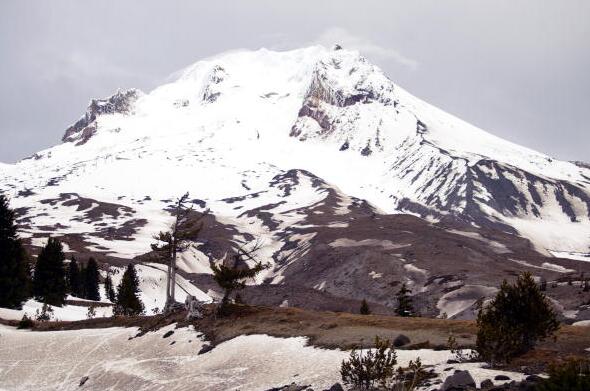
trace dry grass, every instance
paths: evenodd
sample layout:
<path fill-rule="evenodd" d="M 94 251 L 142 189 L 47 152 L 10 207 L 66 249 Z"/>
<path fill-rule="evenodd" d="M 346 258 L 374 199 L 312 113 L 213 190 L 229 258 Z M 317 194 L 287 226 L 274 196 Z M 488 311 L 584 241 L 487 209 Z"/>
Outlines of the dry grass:
<path fill-rule="evenodd" d="M 194 323 L 195 327 L 202 332 L 214 343 L 219 343 L 237 336 L 247 334 L 266 334 L 279 337 L 304 336 L 309 338 L 310 344 L 321 347 L 347 349 L 354 347 L 367 347 L 372 346 L 375 335 L 392 340 L 400 334 L 408 336 L 412 341 L 408 348 L 428 347 L 445 348 L 449 334 L 455 335 L 461 345 L 473 345 L 475 334 L 475 322 L 422 318 L 406 318 L 377 315 L 360 315 L 345 313 L 323 312 L 291 308 L 281 308 L 234 306 L 230 315 L 223 317 L 208 316 Z"/>
<path fill-rule="evenodd" d="M 349 349 L 353 347 L 372 347 L 375 335 L 392 340 L 400 334 L 408 336 L 412 342 L 405 349 L 420 348 L 445 349 L 449 335 L 454 335 L 461 347 L 472 347 L 475 341 L 476 325 L 474 321 L 465 321 L 427 318 L 405 318 L 390 316 L 311 311 L 297 308 L 277 308 L 233 305 L 229 315 L 223 317 L 215 316 L 215 309 L 209 305 L 205 309 L 206 317 L 191 323 L 214 345 L 241 335 L 264 334 L 279 337 L 303 336 L 308 338 L 311 345 L 328 348 L 341 349 Z M 548 364 L 565 361 L 569 358 L 587 357 L 588 353 L 585 349 L 590 348 L 590 327 L 562 326 L 555 339 L 548 340 L 540 344 L 538 348 L 511 363 L 510 368 L 518 370 L 525 368 L 532 372 L 542 371 Z M 139 327 L 140 331 L 137 337 L 176 322 L 179 327 L 186 326 L 185 312 L 178 312 L 173 314 L 149 316 L 106 318 L 100 318 L 70 322 L 53 322 L 35 323 L 33 329 L 39 331 L 81 329 L 86 328 L 125 327 Z M 17 325 L 17 321 L 0 321 L 1 324 Z"/>

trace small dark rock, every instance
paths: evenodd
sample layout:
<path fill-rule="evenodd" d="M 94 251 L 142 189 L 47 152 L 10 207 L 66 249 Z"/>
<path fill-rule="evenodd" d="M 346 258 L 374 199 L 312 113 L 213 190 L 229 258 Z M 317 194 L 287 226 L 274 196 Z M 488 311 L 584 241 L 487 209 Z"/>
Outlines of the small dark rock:
<path fill-rule="evenodd" d="M 337 383 L 333 385 L 328 389 L 324 391 L 344 391 L 344 390 L 340 383 Z"/>
<path fill-rule="evenodd" d="M 468 371 L 457 371 L 452 375 L 446 378 L 443 384 L 440 389 L 440 391 L 462 390 L 468 387 L 476 387 L 475 381 Z"/>
<path fill-rule="evenodd" d="M 511 380 L 510 377 L 509 377 L 505 375 L 498 375 L 494 377 L 494 380 L 503 381 Z"/>
<path fill-rule="evenodd" d="M 296 383 L 292 383 L 289 385 L 287 385 L 279 387 L 272 388 L 267 390 L 268 391 L 301 391 L 308 390 L 310 389 L 310 385 L 306 385 L 302 386 L 296 384 Z"/>
<path fill-rule="evenodd" d="M 198 355 L 204 354 L 212 350 L 213 350 L 214 346 L 209 344 L 204 344 L 198 353 Z"/>
<path fill-rule="evenodd" d="M 480 387 L 482 389 L 486 389 L 490 388 L 494 386 L 494 384 L 491 379 L 486 379 L 481 382 Z"/>
<path fill-rule="evenodd" d="M 83 386 L 89 379 L 89 377 L 87 376 L 85 376 L 81 378 L 79 383 L 79 387 Z"/>
<path fill-rule="evenodd" d="M 402 334 L 400 334 L 394 339 L 393 343 L 394 347 L 401 347 L 410 343 L 411 342 L 410 338 Z"/>
<path fill-rule="evenodd" d="M 527 382 L 536 383 L 541 381 L 543 380 L 540 376 L 536 375 L 530 375 L 525 378 L 526 383 Z"/>
<path fill-rule="evenodd" d="M 174 332 L 175 331 L 171 330 L 167 332 L 163 335 L 163 338 L 167 338 L 174 334 Z"/>

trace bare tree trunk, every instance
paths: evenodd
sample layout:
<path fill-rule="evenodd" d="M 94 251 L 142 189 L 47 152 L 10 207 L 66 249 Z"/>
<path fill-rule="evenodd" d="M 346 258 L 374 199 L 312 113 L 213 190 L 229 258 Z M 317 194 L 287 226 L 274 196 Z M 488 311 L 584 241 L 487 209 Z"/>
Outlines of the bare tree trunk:
<path fill-rule="evenodd" d="M 171 265 L 172 259 L 169 259 L 167 270 L 166 279 L 166 294 L 165 307 L 169 307 L 168 306 L 170 302 L 170 293 L 171 283 L 170 285 L 171 279 Z"/>
<path fill-rule="evenodd" d="M 170 261 L 171 265 L 171 269 L 169 274 L 170 278 L 169 282 L 170 286 L 169 293 L 169 303 L 172 304 L 176 302 L 175 298 L 176 276 L 176 264 L 177 248 L 178 244 L 177 239 L 182 202 L 182 197 L 178 203 L 176 209 L 176 218 L 172 234 L 171 243 L 171 257 Z"/>
<path fill-rule="evenodd" d="M 171 262 L 172 264 L 170 277 L 170 295 L 171 303 L 173 303 L 176 301 L 175 298 L 176 276 L 176 254 L 177 256 L 176 248 L 176 244 L 175 242 L 172 252 L 172 257 Z"/>

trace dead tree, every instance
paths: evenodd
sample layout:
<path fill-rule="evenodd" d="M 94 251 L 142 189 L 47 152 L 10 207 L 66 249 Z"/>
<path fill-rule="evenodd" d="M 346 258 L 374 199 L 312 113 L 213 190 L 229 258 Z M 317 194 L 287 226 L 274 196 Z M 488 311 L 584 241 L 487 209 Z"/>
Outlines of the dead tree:
<path fill-rule="evenodd" d="M 167 266 L 166 297 L 166 302 L 164 310 L 166 312 L 173 308 L 177 303 L 175 299 L 176 275 L 177 266 L 176 268 L 177 255 L 188 249 L 190 246 L 198 237 L 203 228 L 204 217 L 208 214 L 209 209 L 199 214 L 195 213 L 192 206 L 187 208 L 185 205 L 188 201 L 189 193 L 187 192 L 177 200 L 174 211 L 175 220 L 168 231 L 162 231 L 153 237 L 157 242 L 151 245 L 152 249 Z"/>

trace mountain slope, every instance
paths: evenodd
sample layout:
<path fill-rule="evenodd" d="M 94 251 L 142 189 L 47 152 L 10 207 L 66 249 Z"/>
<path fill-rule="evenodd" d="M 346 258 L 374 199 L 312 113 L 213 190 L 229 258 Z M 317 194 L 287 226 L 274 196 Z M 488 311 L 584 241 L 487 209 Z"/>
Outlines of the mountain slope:
<path fill-rule="evenodd" d="M 380 70 L 355 52 L 314 47 L 286 52 L 258 51 L 233 52 L 201 61 L 179 73 L 178 79 L 145 94 L 137 90 L 119 91 L 109 98 L 91 101 L 86 113 L 64 133 L 63 143 L 13 165 L 0 165 L 0 191 L 7 193 L 19 214 L 23 237 L 38 247 L 49 234 L 61 236 L 72 252 L 100 254 L 114 266 L 149 252 L 152 234 L 170 225 L 172 217 L 168 210 L 174 199 L 189 190 L 196 210 L 211 209 L 207 237 L 185 254 L 180 267 L 205 293 L 211 287 L 209 261 L 220 261 L 233 246 L 259 238 L 265 243 L 260 256 L 275 266 L 257 282 L 325 293 L 334 297 L 371 295 L 375 302 L 390 306 L 388 289 L 405 279 L 425 294 L 425 312 L 439 314 L 438 299 L 453 286 L 476 284 L 492 286 L 514 270 L 533 269 L 551 279 L 566 271 L 583 269 L 590 265 L 579 261 L 551 260 L 549 251 L 578 254 L 580 260 L 590 249 L 590 169 L 582 164 L 562 162 L 495 137 L 417 99 L 393 83 Z M 392 285 L 365 288 L 380 278 L 355 286 L 354 265 L 362 265 L 362 275 L 392 273 Z M 438 250 L 419 250 L 431 237 L 438 247 L 463 246 L 460 252 L 446 251 L 460 260 L 456 265 Z M 421 233 L 409 242 L 387 237 L 401 234 L 406 226 Z M 327 255 L 337 247 L 346 270 L 337 271 L 339 261 Z M 458 272 L 456 281 L 443 278 L 444 268 Z M 466 296 L 484 293 L 486 288 L 466 288 Z M 482 265 L 472 274 L 467 266 L 476 259 Z M 338 277 L 346 287 L 323 284 Z M 428 286 L 439 277 L 444 281 L 432 292 Z M 389 214 L 410 213 L 430 221 Z M 501 272 L 493 270 L 497 262 L 508 266 Z M 398 246 L 413 246 L 404 253 Z"/>

